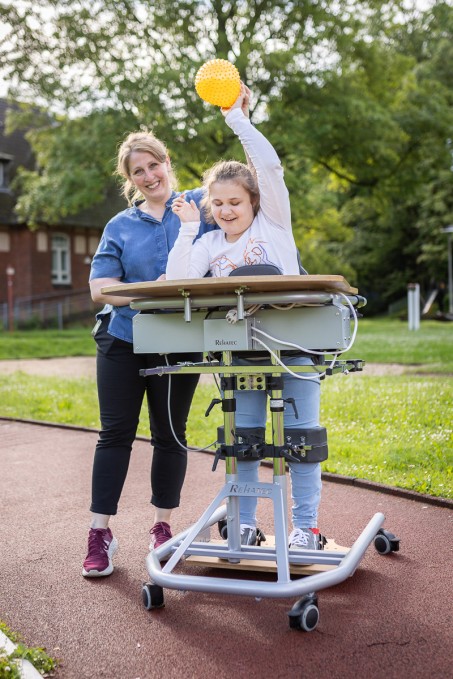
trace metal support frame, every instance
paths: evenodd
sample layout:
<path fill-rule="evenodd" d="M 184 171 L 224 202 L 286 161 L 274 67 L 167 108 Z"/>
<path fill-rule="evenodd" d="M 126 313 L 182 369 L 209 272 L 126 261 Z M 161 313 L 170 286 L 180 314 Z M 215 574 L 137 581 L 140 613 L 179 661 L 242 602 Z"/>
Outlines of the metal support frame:
<path fill-rule="evenodd" d="M 236 594 L 271 598 L 299 596 L 335 585 L 352 575 L 369 545 L 375 537 L 384 520 L 383 513 L 376 513 L 349 551 L 341 551 L 288 549 L 287 506 L 287 485 L 285 459 L 281 457 L 273 457 L 273 483 L 257 482 L 252 487 L 238 482 L 237 459 L 233 454 L 225 457 L 226 473 L 225 484 L 196 523 L 156 550 L 150 552 L 146 560 L 147 571 L 154 584 L 171 589 Z M 181 561 L 190 556 L 216 557 L 233 564 L 245 561 L 275 561 L 278 581 L 272 582 L 221 578 L 175 573 L 174 569 Z M 257 546 L 242 546 L 240 542 L 239 501 L 240 496 L 251 496 L 272 501 L 273 505 L 275 536 L 275 547 Z M 272 443 L 277 449 L 284 445 L 283 398 L 281 389 L 272 389 L 271 397 Z M 196 540 L 209 527 L 226 517 L 228 536 L 226 543 L 212 543 Z M 291 580 L 290 564 L 299 565 L 319 564 L 337 567 L 332 570 L 307 576 L 301 580 Z M 234 446 L 235 410 L 224 409 L 225 446 Z M 232 352 L 223 352 L 223 377 L 229 377 L 233 359 Z M 227 401 L 234 399 L 234 390 L 226 389 L 222 400 Z M 271 371 L 278 367 L 276 359 L 272 358 Z M 242 370 L 247 371 L 250 366 L 242 366 Z"/>
<path fill-rule="evenodd" d="M 225 484 L 200 517 L 192 526 L 177 535 L 147 556 L 146 565 L 149 576 L 153 584 L 169 589 L 244 595 L 257 597 L 280 598 L 305 595 L 336 585 L 352 575 L 384 522 L 384 515 L 379 512 L 374 515 L 348 551 L 288 549 L 287 486 L 285 458 L 277 455 L 273 458 L 273 483 L 256 482 L 252 487 L 238 482 L 237 459 L 234 453 L 235 435 L 235 418 L 234 381 L 227 378 L 237 375 L 280 377 L 285 370 L 272 355 L 270 365 L 233 365 L 233 351 L 221 351 L 222 361 L 210 365 L 189 363 L 139 371 L 143 376 L 160 374 L 206 373 L 223 375 L 225 387 L 222 400 L 224 418 Z M 175 573 L 175 568 L 184 559 L 191 556 L 216 557 L 232 564 L 247 561 L 273 561 L 276 565 L 276 582 Z M 240 541 L 239 500 L 241 496 L 252 496 L 273 502 L 275 546 L 242 546 Z M 267 382 L 272 385 L 270 391 L 272 434 L 272 447 L 279 451 L 284 444 L 283 396 L 280 379 Z M 228 533 L 227 542 L 207 542 L 199 536 L 213 525 L 226 518 Z M 290 568 L 291 564 L 298 565 L 321 564 L 334 568 L 291 581 Z M 362 369 L 363 361 L 337 361 L 328 373 L 357 371 Z M 185 296 L 181 311 L 186 322 L 190 323 L 191 313 L 197 306 Z M 317 371 L 322 373 L 329 362 L 315 366 L 292 366 L 291 370 L 298 372 Z M 234 302 L 239 318 L 245 313 L 242 292 L 238 288 Z M 161 308 L 176 308 L 175 300 L 161 300 Z M 322 303 L 332 303 L 333 295 L 324 295 Z M 149 309 L 146 300 L 135 305 L 143 309 Z M 248 380 L 248 387 L 253 389 L 254 380 Z M 362 305 L 362 298 L 357 297 L 356 306 Z M 220 304 L 211 298 L 210 304 Z M 280 351 L 276 350 L 275 357 L 280 357 Z"/>

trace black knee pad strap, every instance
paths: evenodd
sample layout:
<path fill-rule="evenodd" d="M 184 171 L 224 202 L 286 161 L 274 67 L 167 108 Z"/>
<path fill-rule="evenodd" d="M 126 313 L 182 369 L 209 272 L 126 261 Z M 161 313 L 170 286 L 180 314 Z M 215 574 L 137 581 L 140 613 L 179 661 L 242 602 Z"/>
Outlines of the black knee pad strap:
<path fill-rule="evenodd" d="M 265 428 L 260 427 L 256 428 L 237 427 L 235 431 L 235 443 L 231 446 L 225 446 L 224 426 L 218 428 L 218 436 L 217 440 L 220 445 L 221 452 L 220 457 L 222 459 L 226 456 L 233 456 L 240 460 L 249 460 L 262 459 L 265 455 Z"/>
<path fill-rule="evenodd" d="M 284 435 L 285 443 L 281 451 L 281 456 L 292 461 L 313 463 L 314 462 L 322 462 L 328 458 L 327 432 L 324 427 L 314 427 L 312 428 L 304 428 L 296 429 L 284 428 Z"/>

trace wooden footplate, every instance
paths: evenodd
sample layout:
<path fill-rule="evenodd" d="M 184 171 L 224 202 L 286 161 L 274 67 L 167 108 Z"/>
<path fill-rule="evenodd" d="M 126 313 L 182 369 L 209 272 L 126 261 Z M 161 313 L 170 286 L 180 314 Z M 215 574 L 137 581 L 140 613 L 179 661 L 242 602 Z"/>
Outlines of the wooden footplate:
<path fill-rule="evenodd" d="M 207 567 L 271 573 L 277 572 L 277 566 L 276 561 L 272 560 L 267 561 L 246 559 L 238 563 L 231 563 L 227 560 L 209 556 L 188 556 L 185 560 L 188 564 Z M 336 565 L 317 564 L 305 565 L 290 564 L 290 571 L 291 575 L 307 575 L 324 572 L 335 569 Z M 323 551 L 336 552 L 348 552 L 349 548 L 338 545 L 333 539 L 328 539 Z M 269 548 L 275 547 L 275 537 L 268 535 L 265 541 L 261 542 L 261 546 Z M 210 544 L 215 544 L 224 545 L 226 541 L 218 540 L 210 540 Z"/>

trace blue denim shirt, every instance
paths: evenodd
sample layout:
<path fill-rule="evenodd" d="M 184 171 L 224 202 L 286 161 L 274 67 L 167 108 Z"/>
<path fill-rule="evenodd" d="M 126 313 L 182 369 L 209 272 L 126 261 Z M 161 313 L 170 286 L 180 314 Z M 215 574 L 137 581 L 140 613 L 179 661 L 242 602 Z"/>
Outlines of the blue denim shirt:
<path fill-rule="evenodd" d="M 100 278 L 116 278 L 125 283 L 132 283 L 156 280 L 160 275 L 165 273 L 168 255 L 176 240 L 180 226 L 180 218 L 171 211 L 171 204 L 178 193 L 174 192 L 166 204 L 162 222 L 139 210 L 141 201 L 114 216 L 106 225 L 98 247 L 91 264 L 90 280 Z M 127 305 L 118 307 L 110 305 L 106 305 L 97 315 L 97 319 L 107 313 L 111 314 L 108 332 L 119 339 L 132 342 L 132 318 L 137 312 Z M 185 192 L 187 200 L 193 199 L 198 205 L 202 197 L 202 190 L 199 188 Z M 217 227 L 201 221 L 200 230 L 198 236 Z"/>

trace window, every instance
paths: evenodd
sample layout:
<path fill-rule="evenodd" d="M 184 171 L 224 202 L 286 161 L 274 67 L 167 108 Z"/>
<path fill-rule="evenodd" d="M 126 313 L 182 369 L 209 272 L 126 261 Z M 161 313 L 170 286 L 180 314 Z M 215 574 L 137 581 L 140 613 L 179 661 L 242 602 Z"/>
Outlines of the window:
<path fill-rule="evenodd" d="M 8 166 L 13 158 L 14 157 L 7 154 L 0 153 L 0 191 L 2 190 L 4 191 L 8 189 Z"/>
<path fill-rule="evenodd" d="M 54 234 L 52 237 L 52 283 L 57 284 L 67 284 L 71 282 L 70 251 L 70 237 L 64 234 Z"/>

